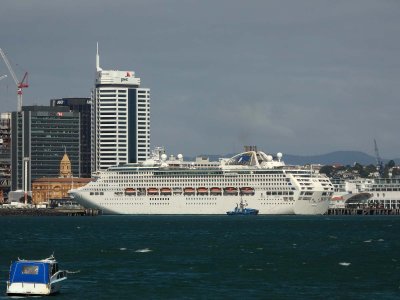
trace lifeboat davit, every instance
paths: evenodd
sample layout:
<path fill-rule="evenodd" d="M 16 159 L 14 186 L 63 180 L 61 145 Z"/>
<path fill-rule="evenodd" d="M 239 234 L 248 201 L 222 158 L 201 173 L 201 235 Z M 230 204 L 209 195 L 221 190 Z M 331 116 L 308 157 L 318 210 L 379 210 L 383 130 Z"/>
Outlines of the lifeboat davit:
<path fill-rule="evenodd" d="M 173 193 L 176 194 L 182 194 L 182 188 L 180 187 L 174 187 L 173 189 Z"/>

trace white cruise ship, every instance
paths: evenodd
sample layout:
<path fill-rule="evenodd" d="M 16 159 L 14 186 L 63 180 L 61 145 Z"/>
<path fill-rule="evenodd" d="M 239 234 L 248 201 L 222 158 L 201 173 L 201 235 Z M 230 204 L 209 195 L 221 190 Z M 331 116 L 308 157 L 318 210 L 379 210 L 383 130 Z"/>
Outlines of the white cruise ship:
<path fill-rule="evenodd" d="M 96 179 L 85 186 L 70 191 L 70 195 L 83 206 L 102 210 L 104 214 L 224 214 L 238 205 L 242 201 L 249 207 L 259 210 L 259 214 L 302 214 L 306 215 L 323 214 L 327 211 L 330 199 L 333 193 L 333 186 L 328 178 L 314 170 L 300 167 L 286 166 L 282 160 L 282 154 L 278 153 L 275 158 L 255 149 L 241 153 L 229 159 L 221 159 L 219 163 L 203 165 L 183 161 L 182 155 L 168 159 L 166 155 L 160 148 L 153 152 L 153 157 L 140 164 L 130 164 L 112 167 L 100 173 Z"/>

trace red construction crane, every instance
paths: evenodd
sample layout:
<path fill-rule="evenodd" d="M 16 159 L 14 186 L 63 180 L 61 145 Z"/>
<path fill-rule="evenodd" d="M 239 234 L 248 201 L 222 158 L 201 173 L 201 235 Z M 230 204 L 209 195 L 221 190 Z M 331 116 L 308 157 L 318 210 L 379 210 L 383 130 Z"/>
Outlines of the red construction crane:
<path fill-rule="evenodd" d="M 22 90 L 23 88 L 27 88 L 29 87 L 28 80 L 28 74 L 26 71 L 21 81 L 18 81 L 18 80 L 11 66 L 11 65 L 2 49 L 0 47 L 0 54 L 2 57 L 14 81 L 17 87 L 18 111 L 22 111 L 22 94 L 23 94 Z"/>

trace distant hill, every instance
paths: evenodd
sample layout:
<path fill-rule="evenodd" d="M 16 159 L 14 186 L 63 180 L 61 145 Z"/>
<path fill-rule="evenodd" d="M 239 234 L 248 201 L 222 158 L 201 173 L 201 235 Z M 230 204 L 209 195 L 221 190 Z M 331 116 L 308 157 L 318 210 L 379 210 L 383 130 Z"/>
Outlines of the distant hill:
<path fill-rule="evenodd" d="M 357 162 L 363 165 L 376 164 L 376 160 L 375 157 L 359 151 L 337 151 L 329 153 L 320 155 L 305 156 L 293 155 L 288 154 L 284 156 L 284 160 L 286 164 L 297 164 L 301 165 L 313 163 L 314 164 L 320 164 L 329 165 L 333 164 L 352 165 Z"/>
<path fill-rule="evenodd" d="M 289 165 L 303 165 L 312 163 L 315 164 L 320 164 L 327 165 L 333 164 L 352 165 L 357 162 L 363 165 L 376 164 L 376 159 L 375 157 L 359 151 L 337 151 L 329 153 L 320 155 L 300 156 L 301 155 L 285 154 L 284 152 L 283 158 L 284 162 Z M 226 154 L 224 155 L 200 155 L 198 156 L 209 157 L 210 161 L 217 161 L 221 157 L 231 157 L 236 154 Z M 400 159 L 392 159 L 399 165 Z M 384 164 L 389 161 L 389 159 L 383 159 Z M 186 158 L 188 160 L 195 158 Z"/>

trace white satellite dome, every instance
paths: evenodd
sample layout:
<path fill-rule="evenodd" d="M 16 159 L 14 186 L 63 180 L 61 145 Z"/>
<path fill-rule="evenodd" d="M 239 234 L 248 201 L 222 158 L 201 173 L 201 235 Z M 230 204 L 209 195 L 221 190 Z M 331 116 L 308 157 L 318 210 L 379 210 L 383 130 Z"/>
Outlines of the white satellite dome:
<path fill-rule="evenodd" d="M 267 155 L 267 161 L 269 162 L 273 161 L 273 157 L 271 155 Z"/>

